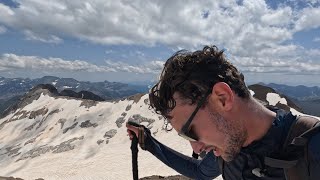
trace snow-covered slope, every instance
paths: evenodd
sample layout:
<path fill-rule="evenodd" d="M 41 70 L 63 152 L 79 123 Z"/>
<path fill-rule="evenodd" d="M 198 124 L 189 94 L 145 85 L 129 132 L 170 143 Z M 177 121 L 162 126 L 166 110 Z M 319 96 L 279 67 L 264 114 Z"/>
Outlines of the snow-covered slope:
<path fill-rule="evenodd" d="M 21 177 L 25 179 L 34 179 L 38 178 L 51 179 L 131 179 L 131 159 L 130 142 L 126 132 L 124 121 L 130 118 L 140 119 L 141 123 L 150 127 L 156 138 L 168 145 L 184 153 L 189 154 L 192 152 L 189 144 L 185 141 L 181 141 L 180 137 L 171 135 L 173 132 L 167 132 L 162 129 L 163 122 L 160 117 L 148 109 L 147 100 L 147 95 L 142 96 L 138 101 L 130 100 L 126 100 L 115 102 L 96 102 L 89 100 L 81 100 L 62 98 L 63 97 L 55 98 L 48 95 L 41 94 L 39 98 L 31 103 L 4 118 L 0 120 L 0 176 L 10 176 Z M 171 175 L 178 174 L 157 160 L 150 153 L 140 150 L 139 155 L 139 176 L 141 177 L 158 174 L 159 175 Z"/>
<path fill-rule="evenodd" d="M 23 103 L 12 113 L 0 120 L 0 176 L 9 176 L 20 177 L 26 179 L 35 179 L 39 178 L 50 179 L 106 179 L 110 180 L 117 179 L 132 179 L 130 141 L 126 132 L 125 123 L 129 118 L 138 120 L 143 124 L 150 128 L 155 138 L 167 145 L 187 155 L 191 155 L 192 150 L 188 142 L 175 135 L 175 131 L 166 132 L 163 128 L 163 118 L 149 109 L 148 95 L 139 95 L 123 100 L 111 102 L 100 102 L 56 96 L 45 90 L 38 90 L 33 94 L 28 94 L 28 103 Z M 154 175 L 166 176 L 179 174 L 163 164 L 147 151 L 139 150 L 139 177 L 144 177 Z M 280 96 L 269 94 L 266 92 L 261 101 L 268 105 L 290 102 Z M 251 88 L 257 98 L 261 90 Z"/>

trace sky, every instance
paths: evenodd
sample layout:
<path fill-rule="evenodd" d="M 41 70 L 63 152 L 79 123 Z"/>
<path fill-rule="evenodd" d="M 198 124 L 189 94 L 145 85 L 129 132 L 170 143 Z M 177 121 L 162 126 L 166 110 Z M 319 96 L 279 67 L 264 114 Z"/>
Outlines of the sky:
<path fill-rule="evenodd" d="M 201 49 L 206 45 L 215 45 L 220 49 L 224 49 L 228 58 L 245 76 L 247 84 L 251 84 L 259 82 L 295 85 L 320 86 L 320 0 L 236 0 L 204 0 L 200 1 L 184 0 L 171 1 L 167 0 L 144 1 L 140 0 L 132 1 L 124 0 L 114 1 L 98 0 L 78 1 L 56 0 L 45 1 L 41 0 L 0 0 L 0 76 L 11 78 L 21 77 L 37 78 L 48 75 L 62 77 L 70 77 L 82 81 L 110 81 L 147 84 L 154 83 L 158 78 L 165 61 L 178 50 L 184 49 L 192 51 Z"/>

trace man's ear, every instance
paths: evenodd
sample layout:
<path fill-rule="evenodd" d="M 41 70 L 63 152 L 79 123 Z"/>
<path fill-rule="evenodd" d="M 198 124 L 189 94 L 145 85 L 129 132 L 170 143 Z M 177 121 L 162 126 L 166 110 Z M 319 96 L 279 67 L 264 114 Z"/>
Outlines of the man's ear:
<path fill-rule="evenodd" d="M 217 82 L 212 88 L 212 93 L 210 97 L 210 100 L 213 105 L 215 109 L 223 111 L 230 111 L 232 108 L 234 101 L 234 94 L 232 90 L 228 84 L 224 82 Z"/>

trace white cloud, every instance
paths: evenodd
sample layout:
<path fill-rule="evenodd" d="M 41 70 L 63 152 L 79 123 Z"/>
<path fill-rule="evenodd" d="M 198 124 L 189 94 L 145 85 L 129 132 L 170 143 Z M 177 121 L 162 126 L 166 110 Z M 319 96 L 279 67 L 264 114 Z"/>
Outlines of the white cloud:
<path fill-rule="evenodd" d="M 161 43 L 177 47 L 190 48 L 197 47 L 207 44 L 218 43 L 236 50 L 231 44 L 244 45 L 246 38 L 255 39 L 256 42 L 262 42 L 266 39 L 271 38 L 265 44 L 272 42 L 277 43 L 282 42 L 291 38 L 292 34 L 291 29 L 287 26 L 293 23 L 294 18 L 292 10 L 288 7 L 280 8 L 276 10 L 270 10 L 264 0 L 245 0 L 242 6 L 231 0 L 227 1 L 222 0 L 216 1 L 182 1 L 147 1 L 139 0 L 131 2 L 125 0 L 106 2 L 102 0 L 93 0 L 85 2 L 79 1 L 63 1 L 53 0 L 49 2 L 22 0 L 18 8 L 11 9 L 1 4 L 6 13 L 0 13 L 0 21 L 8 26 L 23 30 L 28 30 L 39 33 L 41 37 L 45 35 L 49 37 L 53 34 L 56 36 L 66 35 L 98 43 L 107 44 L 137 44 L 149 46 Z M 203 12 L 207 12 L 207 18 L 203 18 Z M 251 47 L 260 46 L 256 43 L 252 43 Z"/>
<path fill-rule="evenodd" d="M 58 44 L 64 41 L 60 38 L 54 35 L 43 35 L 37 34 L 29 30 L 25 30 L 24 33 L 25 35 L 27 40 L 31 40 L 38 41 L 46 43 L 51 43 Z"/>
<path fill-rule="evenodd" d="M 299 18 L 296 23 L 296 28 L 295 26 L 296 31 L 306 30 L 314 28 L 319 28 L 320 26 L 320 7 L 316 8 L 306 8 L 302 10 L 299 14 Z"/>
<path fill-rule="evenodd" d="M 122 62 L 118 62 L 107 60 L 105 61 L 108 66 L 109 67 L 115 69 L 119 72 L 126 72 L 142 74 L 148 73 L 155 74 L 159 74 L 161 71 L 163 67 L 164 63 L 163 61 L 155 61 L 147 62 L 146 64 L 132 65 Z"/>
<path fill-rule="evenodd" d="M 161 43 L 174 47 L 191 48 L 200 47 L 205 44 L 217 44 L 228 48 L 233 54 L 241 56 L 253 55 L 245 51 L 252 48 L 253 52 L 258 52 L 266 47 L 277 45 L 291 39 L 294 32 L 318 26 L 319 8 L 309 8 L 297 11 L 288 6 L 280 7 L 275 10 L 269 8 L 264 0 L 244 0 L 241 6 L 232 0 L 206 1 L 195 2 L 191 1 L 170 1 L 170 5 L 167 1 L 149 1 L 137 0 L 130 3 L 124 0 L 106 2 L 102 0 L 93 0 L 85 2 L 79 1 L 62 1 L 54 0 L 49 2 L 22 0 L 18 8 L 11 9 L 6 6 L 0 4 L 0 9 L 4 9 L 0 16 L 0 21 L 6 25 L 26 32 L 28 39 L 37 40 L 44 42 L 61 42 L 60 36 L 70 36 L 96 43 L 109 44 L 136 44 L 149 46 Z M 207 17 L 203 19 L 203 12 L 207 12 Z"/>
<path fill-rule="evenodd" d="M 105 54 L 111 54 L 115 51 L 111 50 L 107 50 L 106 49 Z"/>
<path fill-rule="evenodd" d="M 43 58 L 35 56 L 20 56 L 13 54 L 3 54 L 0 58 L 0 71 L 21 70 L 43 71 L 43 72 L 47 71 L 56 72 L 71 72 L 69 71 L 77 72 L 81 71 L 88 72 L 115 72 L 115 70 L 111 68 L 104 66 L 99 66 L 89 63 L 85 61 L 79 60 L 70 61 L 61 59 L 62 58 Z"/>
<path fill-rule="evenodd" d="M 268 11 L 270 12 L 263 15 L 262 14 L 261 21 L 264 23 L 268 25 L 276 25 L 285 26 L 291 23 L 292 23 L 292 11 L 290 7 L 284 7 L 286 8 L 275 10 L 270 10 Z"/>
<path fill-rule="evenodd" d="M 242 57 L 244 58 L 237 58 L 234 64 L 238 67 L 239 67 L 240 71 L 246 72 L 265 73 L 285 73 L 306 74 L 315 74 L 320 75 L 320 62 L 315 59 L 313 60 L 305 61 L 307 60 L 295 59 L 277 59 L 265 57 L 265 58 L 249 58 Z M 316 55 L 316 52 L 313 52 L 314 54 L 312 55 Z M 317 53 L 320 53 L 318 50 Z"/>
<path fill-rule="evenodd" d="M 26 71 L 39 71 L 48 72 L 46 71 L 55 72 L 92 72 L 96 73 L 115 72 L 125 72 L 143 74 L 156 74 L 160 72 L 163 67 L 164 62 L 160 61 L 154 61 L 148 62 L 144 64 L 130 65 L 126 63 L 122 62 L 117 62 L 109 60 L 106 61 L 106 65 L 100 65 L 100 66 L 81 60 L 66 60 L 59 58 L 45 58 L 34 56 L 21 56 L 13 54 L 3 54 L 0 58 L 0 71 L 4 72 L 5 71 L 16 71 L 14 70 L 21 71 L 19 70 Z"/>
<path fill-rule="evenodd" d="M 0 34 L 4 34 L 7 30 L 5 27 L 0 25 Z"/>
<path fill-rule="evenodd" d="M 307 0 L 307 3 L 308 1 L 311 5 L 320 4 L 320 0 Z"/>
<path fill-rule="evenodd" d="M 320 27 L 320 7 L 313 7 L 320 1 L 314 0 L 307 0 L 310 5 L 305 8 L 293 8 L 284 4 L 275 9 L 271 9 L 264 0 L 246 0 L 240 5 L 234 0 L 221 0 L 213 1 L 209 0 L 197 1 L 188 0 L 184 1 L 145 1 L 141 0 L 131 1 L 124 0 L 114 1 L 94 0 L 84 1 L 59 1 L 21 0 L 19 8 L 10 8 L 0 3 L 0 23 L 8 27 L 23 31 L 30 40 L 53 43 L 59 43 L 63 41 L 60 37 L 70 37 L 101 44 L 116 45 L 129 44 L 149 46 L 160 44 L 168 45 L 172 49 L 197 49 L 206 44 L 214 44 L 221 48 L 226 48 L 232 60 L 240 65 L 247 71 L 262 72 L 272 72 L 277 70 L 287 72 L 299 72 L 306 71 L 315 72 L 318 68 L 315 55 L 320 49 L 307 50 L 296 44 L 288 44 L 296 32 Z M 149 64 L 139 65 L 126 64 L 117 62 L 106 61 L 106 66 L 117 71 L 141 73 L 159 71 L 161 63 L 153 62 Z M 136 51 L 133 56 L 149 58 L 144 52 Z M 114 53 L 110 49 L 105 54 Z M 126 57 L 131 54 L 121 54 Z M 205 12 L 207 18 L 203 17 Z"/>
<path fill-rule="evenodd" d="M 308 54 L 310 56 L 314 57 L 314 59 L 319 59 L 320 55 L 320 49 L 311 49 L 307 51 L 306 50 L 306 54 Z"/>
<path fill-rule="evenodd" d="M 165 62 L 163 61 L 152 61 L 141 64 L 133 65 L 118 61 L 105 60 L 106 65 L 95 65 L 82 60 L 74 60 L 72 61 L 59 58 L 43 58 L 35 56 L 21 56 L 13 54 L 3 54 L 0 58 L 0 72 L 17 71 L 40 71 L 45 73 L 52 72 L 91 72 L 95 73 L 118 72 L 123 72 L 139 74 L 159 74 L 161 71 Z M 233 62 L 241 71 L 246 72 L 266 73 L 281 72 L 288 73 L 292 72 L 297 73 L 319 74 L 320 70 L 320 63 L 316 59 L 307 61 L 304 61 L 300 59 L 293 59 L 287 60 L 264 57 L 266 58 L 233 57 Z M 309 54 L 314 57 L 319 57 L 320 53 L 320 50 L 314 49 L 305 52 L 305 54 Z"/>
<path fill-rule="evenodd" d="M 257 42 L 274 43 L 280 43 L 291 38 L 294 31 L 292 27 L 295 26 L 297 31 L 310 28 L 314 28 L 319 26 L 319 8 L 308 8 L 300 10 L 291 9 L 289 6 L 280 7 L 275 10 L 269 8 L 264 0 L 244 0 L 241 6 L 232 0 L 226 1 L 221 0 L 217 1 L 202 1 L 198 2 L 190 1 L 171 1 L 170 4 L 166 1 L 149 1 L 137 0 L 130 3 L 124 0 L 106 2 L 102 0 L 93 0 L 85 2 L 79 1 L 63 1 L 53 0 L 49 2 L 36 1 L 32 0 L 22 0 L 18 9 L 17 7 L 12 9 L 0 3 L 0 21 L 6 25 L 21 30 L 26 30 L 33 35 L 29 39 L 44 41 L 59 41 L 58 36 L 65 35 L 98 43 L 107 44 L 140 44 L 148 46 L 160 43 L 187 48 L 198 47 L 204 44 L 218 43 L 229 48 L 236 49 L 232 44 L 243 45 L 248 42 L 254 47 L 259 46 Z M 252 44 L 244 39 L 253 39 L 257 41 Z M 203 18 L 204 11 L 208 15 L 207 18 Z"/>
<path fill-rule="evenodd" d="M 317 37 L 312 40 L 315 42 L 320 42 L 320 37 Z"/>
<path fill-rule="evenodd" d="M 3 17 L 7 17 L 14 16 L 15 12 L 14 14 L 14 11 L 10 9 L 11 8 L 1 3 L 0 4 L 0 16 Z"/>

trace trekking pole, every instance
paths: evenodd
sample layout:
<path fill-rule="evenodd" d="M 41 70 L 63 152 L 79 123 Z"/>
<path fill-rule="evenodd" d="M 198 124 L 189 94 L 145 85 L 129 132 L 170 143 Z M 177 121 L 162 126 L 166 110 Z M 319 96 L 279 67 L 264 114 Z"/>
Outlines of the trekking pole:
<path fill-rule="evenodd" d="M 132 156 L 132 168 L 133 176 L 133 180 L 138 180 L 138 139 L 134 132 L 131 131 L 132 134 L 134 135 L 132 140 L 130 150 L 131 148 Z M 131 121 L 128 121 L 128 124 L 131 125 L 136 126 L 134 127 L 139 127 L 139 124 L 136 123 Z"/>

